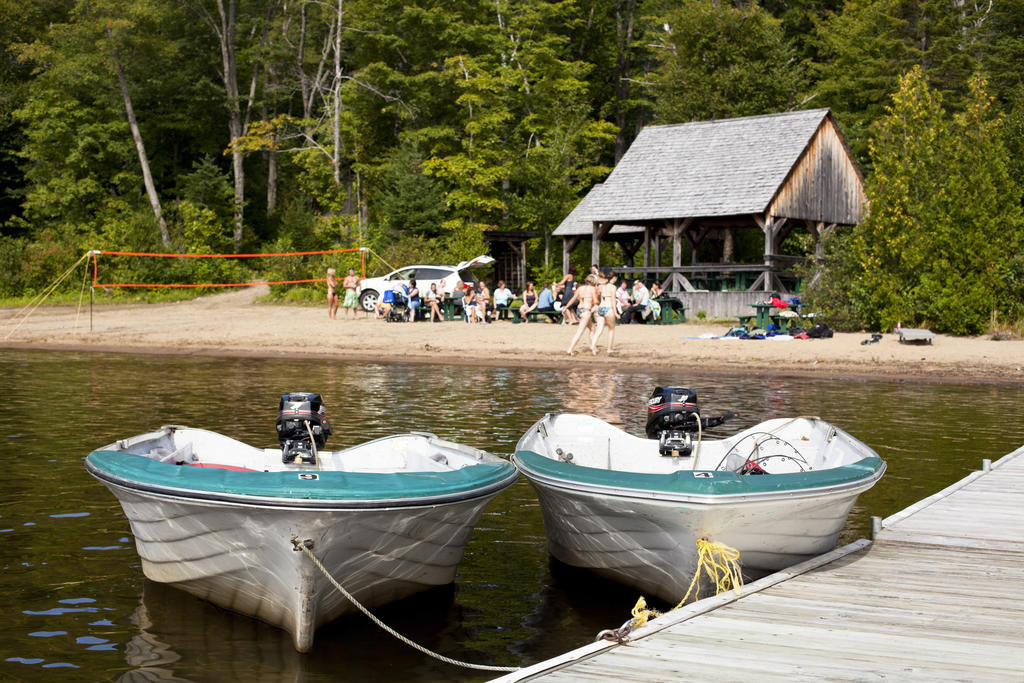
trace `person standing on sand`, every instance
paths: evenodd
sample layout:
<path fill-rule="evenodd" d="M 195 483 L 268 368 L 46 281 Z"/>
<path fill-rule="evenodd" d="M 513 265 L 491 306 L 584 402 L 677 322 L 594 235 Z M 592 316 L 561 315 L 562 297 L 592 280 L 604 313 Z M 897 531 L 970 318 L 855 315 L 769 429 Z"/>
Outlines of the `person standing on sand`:
<path fill-rule="evenodd" d="M 561 288 L 561 306 L 560 310 L 563 317 L 563 324 L 574 324 L 578 322 L 577 315 L 569 302 L 573 299 L 577 284 L 575 280 L 575 276 L 576 270 L 575 266 L 571 266 L 569 271 L 557 285 Z"/>
<path fill-rule="evenodd" d="M 612 355 L 615 329 L 618 316 L 616 308 L 616 277 L 610 269 L 604 269 L 598 278 L 597 296 L 598 302 L 595 314 L 596 326 L 591 338 L 591 351 L 593 355 L 597 355 L 597 344 L 605 326 L 609 332 L 607 348 L 608 355 Z"/>
<path fill-rule="evenodd" d="M 336 319 L 338 304 L 336 273 L 335 268 L 328 268 L 326 274 L 327 298 L 329 313 L 329 319 Z"/>
<path fill-rule="evenodd" d="M 585 329 L 593 331 L 594 321 L 592 311 L 597 308 L 597 292 L 596 288 L 597 278 L 593 275 L 588 275 L 583 284 L 578 287 L 573 296 L 563 308 L 570 306 L 574 303 L 578 302 L 577 310 L 579 323 L 578 328 L 567 351 L 568 355 L 575 355 L 575 348 Z"/>
<path fill-rule="evenodd" d="M 356 308 L 358 304 L 357 296 L 357 292 L 359 284 L 359 279 L 355 274 L 354 268 L 348 268 L 348 274 L 343 281 L 343 287 L 345 290 L 345 295 L 343 307 L 347 309 L 346 317 L 356 318 Z"/>

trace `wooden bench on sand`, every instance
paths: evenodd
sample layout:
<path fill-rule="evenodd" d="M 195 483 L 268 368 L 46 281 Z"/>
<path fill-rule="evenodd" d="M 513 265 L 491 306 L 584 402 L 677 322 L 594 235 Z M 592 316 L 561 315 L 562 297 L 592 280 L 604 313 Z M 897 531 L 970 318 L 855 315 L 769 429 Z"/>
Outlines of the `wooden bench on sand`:
<path fill-rule="evenodd" d="M 546 316 L 548 320 L 556 324 L 561 322 L 562 318 L 561 313 L 552 309 L 546 309 L 542 310 L 533 310 L 526 314 L 529 322 L 537 322 L 541 316 Z M 512 323 L 519 323 L 524 322 L 523 318 L 520 313 L 518 306 L 512 308 Z"/>
<path fill-rule="evenodd" d="M 930 345 L 935 337 L 934 333 L 927 329 L 905 328 L 898 328 L 895 330 L 898 335 L 900 343 L 909 344 L 926 344 Z"/>

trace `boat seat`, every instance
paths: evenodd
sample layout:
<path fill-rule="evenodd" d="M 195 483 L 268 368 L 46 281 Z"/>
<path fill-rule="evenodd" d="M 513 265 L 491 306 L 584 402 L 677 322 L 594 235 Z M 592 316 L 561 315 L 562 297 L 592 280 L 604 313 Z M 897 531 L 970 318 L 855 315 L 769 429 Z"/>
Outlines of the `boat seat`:
<path fill-rule="evenodd" d="M 167 463 L 188 462 L 192 462 L 197 460 L 192 451 L 192 442 L 187 442 L 179 448 L 173 451 L 164 447 L 160 447 L 154 448 L 149 451 L 148 456 L 161 462 Z"/>

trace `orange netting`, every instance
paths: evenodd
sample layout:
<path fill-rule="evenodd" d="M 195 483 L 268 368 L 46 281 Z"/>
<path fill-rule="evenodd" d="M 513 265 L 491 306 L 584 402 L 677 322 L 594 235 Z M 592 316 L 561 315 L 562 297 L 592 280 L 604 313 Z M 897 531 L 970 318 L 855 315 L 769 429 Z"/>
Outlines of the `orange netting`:
<path fill-rule="evenodd" d="M 367 247 L 340 249 L 276 253 L 226 254 L 193 254 L 159 253 L 95 250 L 91 252 L 93 263 L 93 287 L 169 287 L 178 288 L 201 287 L 241 287 L 262 285 L 298 284 L 303 283 L 324 282 L 326 278 L 269 281 L 257 281 L 238 283 L 167 283 L 153 284 L 131 283 L 99 283 L 98 266 L 98 254 L 109 255 L 150 257 L 163 258 L 250 258 L 319 255 L 333 254 L 360 251 L 361 278 L 365 279 L 366 259 Z"/>

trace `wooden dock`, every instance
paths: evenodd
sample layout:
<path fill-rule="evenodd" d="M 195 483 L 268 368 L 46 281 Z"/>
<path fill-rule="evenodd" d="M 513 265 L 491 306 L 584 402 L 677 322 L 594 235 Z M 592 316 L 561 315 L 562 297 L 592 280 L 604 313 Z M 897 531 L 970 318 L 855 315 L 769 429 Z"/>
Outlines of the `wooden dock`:
<path fill-rule="evenodd" d="M 730 593 L 708 598 L 657 618 L 632 633 L 628 644 L 597 642 L 497 679 L 503 682 L 532 680 L 577 681 L 788 680 L 893 680 L 1024 681 L 1024 447 L 940 492 L 876 524 L 874 543 L 864 539 L 744 586 L 741 596 Z"/>

